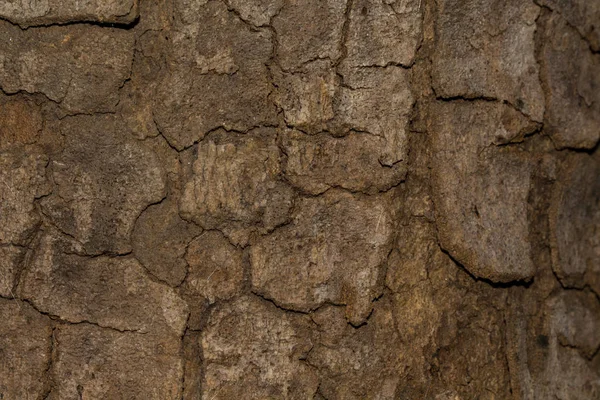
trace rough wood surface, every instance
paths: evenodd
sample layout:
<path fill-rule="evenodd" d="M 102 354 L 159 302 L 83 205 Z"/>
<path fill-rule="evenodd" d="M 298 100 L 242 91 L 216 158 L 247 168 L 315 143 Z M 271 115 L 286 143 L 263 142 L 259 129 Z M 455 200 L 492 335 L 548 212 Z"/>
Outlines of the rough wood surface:
<path fill-rule="evenodd" d="M 0 0 L 0 400 L 233 400 L 237 399 L 344 400 L 499 400 L 600 400 L 600 1 L 591 0 Z"/>

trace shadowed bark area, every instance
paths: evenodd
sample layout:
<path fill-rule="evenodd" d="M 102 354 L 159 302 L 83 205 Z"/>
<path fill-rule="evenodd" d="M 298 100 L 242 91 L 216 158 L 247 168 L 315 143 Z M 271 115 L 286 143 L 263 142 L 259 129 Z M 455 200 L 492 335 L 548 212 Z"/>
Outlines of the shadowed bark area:
<path fill-rule="evenodd" d="M 227 400 L 236 399 L 359 400 L 587 400 L 600 396 L 600 1 L 581 0 L 0 0 L 0 400 Z"/>

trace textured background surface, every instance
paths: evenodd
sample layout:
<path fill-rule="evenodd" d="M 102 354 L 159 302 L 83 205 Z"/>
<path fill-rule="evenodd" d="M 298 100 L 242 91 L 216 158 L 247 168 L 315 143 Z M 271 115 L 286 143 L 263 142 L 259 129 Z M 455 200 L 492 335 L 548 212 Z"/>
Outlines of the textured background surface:
<path fill-rule="evenodd" d="M 438 399 L 600 399 L 600 1 L 590 0 L 5 0 L 0 5 L 0 400 L 180 399 Z"/>

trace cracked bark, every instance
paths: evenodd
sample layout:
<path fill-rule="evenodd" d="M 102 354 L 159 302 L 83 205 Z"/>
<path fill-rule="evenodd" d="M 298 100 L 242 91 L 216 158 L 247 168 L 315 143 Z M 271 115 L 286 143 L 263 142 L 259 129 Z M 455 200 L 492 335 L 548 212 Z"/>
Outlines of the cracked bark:
<path fill-rule="evenodd" d="M 0 273 L 0 355 L 0 398 L 213 400 L 234 398 L 331 399 L 534 399 L 539 398 L 584 399 L 600 397 L 600 219 L 598 130 L 600 70 L 598 28 L 599 8 L 586 1 L 333 0 L 296 2 L 281 0 L 131 0 L 89 1 L 80 8 L 70 1 L 45 0 L 28 7 L 23 0 L 0 5 Z"/>

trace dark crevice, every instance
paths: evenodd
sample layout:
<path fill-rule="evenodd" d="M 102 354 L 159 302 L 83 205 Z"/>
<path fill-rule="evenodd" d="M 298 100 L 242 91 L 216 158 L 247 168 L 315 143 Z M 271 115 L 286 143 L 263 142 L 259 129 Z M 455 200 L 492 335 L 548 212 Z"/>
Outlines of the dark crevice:
<path fill-rule="evenodd" d="M 318 309 L 318 307 L 314 309 L 303 311 L 284 306 L 281 305 L 257 291 L 253 290 L 251 293 L 258 298 L 274 306 L 278 309 L 285 312 L 303 315 L 307 315 L 314 311 Z"/>
<path fill-rule="evenodd" d="M 61 100 L 55 100 L 47 96 L 45 93 L 41 92 L 30 92 L 24 89 L 21 89 L 17 91 L 13 92 L 7 92 L 4 88 L 0 86 L 0 93 L 3 95 L 8 97 L 21 95 L 34 97 L 38 96 L 42 96 L 47 100 L 55 104 L 60 106 Z"/>
<path fill-rule="evenodd" d="M 110 326 L 104 325 L 91 321 L 83 319 L 76 321 L 72 321 L 53 314 L 52 313 L 43 311 L 36 307 L 34 303 L 29 299 L 20 299 L 22 301 L 30 306 L 36 311 L 40 314 L 46 316 L 52 320 L 63 324 L 72 325 L 91 325 L 99 328 L 111 330 L 120 333 L 142 334 L 146 334 L 146 332 L 138 330 L 127 329 L 123 329 Z"/>
<path fill-rule="evenodd" d="M 131 22 L 126 23 L 112 22 L 105 22 L 89 20 L 71 21 L 57 22 L 51 21 L 43 23 L 35 23 L 31 25 L 27 24 L 22 24 L 16 23 L 4 17 L 0 17 L 0 21 L 3 21 L 13 26 L 17 27 L 23 31 L 47 28 L 57 26 L 65 27 L 66 26 L 93 26 L 105 28 L 114 28 L 129 31 L 135 28 L 138 24 L 140 20 L 139 16 Z"/>
<path fill-rule="evenodd" d="M 486 278 L 479 277 L 474 274 L 466 268 L 463 264 L 453 257 L 451 253 L 439 245 L 439 249 L 451 259 L 453 263 L 469 276 L 473 282 L 480 282 L 485 283 L 493 288 L 498 289 L 505 289 L 513 287 L 518 287 L 529 288 L 533 283 L 535 278 L 533 277 L 528 280 L 514 280 L 507 282 L 496 282 Z"/>
<path fill-rule="evenodd" d="M 40 398 L 45 399 L 49 398 L 55 385 L 55 383 L 52 375 L 53 373 L 53 367 L 56 359 L 58 355 L 58 348 L 56 336 L 56 331 L 57 327 L 53 325 L 50 337 L 49 350 L 49 356 L 48 363 L 45 370 L 43 375 L 44 383 L 44 391 Z"/>
<path fill-rule="evenodd" d="M 585 154 L 593 155 L 600 147 L 600 139 L 598 140 L 594 146 L 595 147 L 589 148 L 579 148 L 564 146 L 566 147 L 558 146 L 554 140 L 551 136 L 549 137 L 552 142 L 554 146 L 556 151 L 561 152 L 567 152 Z"/>

